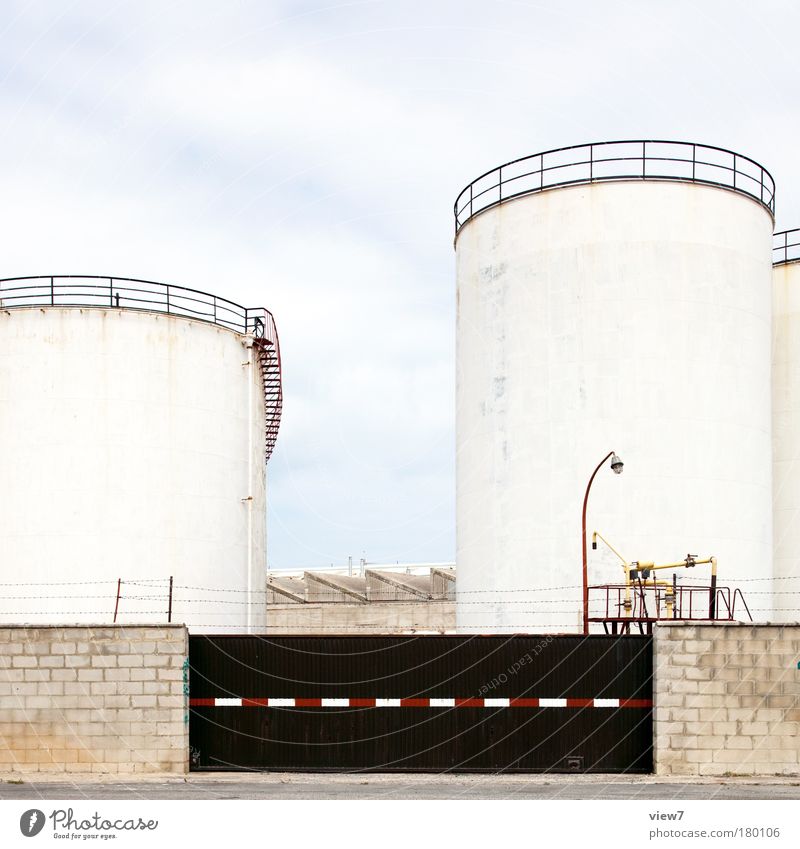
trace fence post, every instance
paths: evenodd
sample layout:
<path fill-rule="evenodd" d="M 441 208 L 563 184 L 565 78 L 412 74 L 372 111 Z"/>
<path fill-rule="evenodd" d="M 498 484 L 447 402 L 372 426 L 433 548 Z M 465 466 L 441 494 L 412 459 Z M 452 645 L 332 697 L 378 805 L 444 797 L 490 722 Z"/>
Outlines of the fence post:
<path fill-rule="evenodd" d="M 168 617 L 168 623 L 171 623 L 172 615 L 173 589 L 173 576 L 170 576 L 169 581 L 169 594 Z"/>
<path fill-rule="evenodd" d="M 54 305 L 54 280 L 52 275 L 50 278 L 50 289 L 51 301 L 51 305 Z"/>
<path fill-rule="evenodd" d="M 118 582 L 115 607 L 113 621 L 115 624 L 117 620 L 118 609 L 120 597 L 121 583 L 121 578 L 118 578 Z"/>

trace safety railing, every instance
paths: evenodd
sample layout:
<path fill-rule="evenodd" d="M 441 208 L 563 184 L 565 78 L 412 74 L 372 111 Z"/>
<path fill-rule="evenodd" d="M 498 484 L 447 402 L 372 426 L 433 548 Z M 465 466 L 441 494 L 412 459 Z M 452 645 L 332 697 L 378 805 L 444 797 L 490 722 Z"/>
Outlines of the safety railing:
<path fill-rule="evenodd" d="M 696 143 L 659 140 L 635 140 L 591 143 L 541 152 L 506 163 L 483 174 L 467 186 L 458 196 L 454 205 L 456 236 L 464 224 L 477 214 L 512 199 L 558 187 L 607 181 L 647 180 L 689 182 L 719 187 L 743 194 L 761 203 L 775 217 L 775 183 L 769 172 L 754 160 L 730 150 Z"/>
<path fill-rule="evenodd" d="M 589 586 L 590 622 L 603 624 L 607 633 L 631 633 L 631 627 L 635 625 L 641 633 L 651 633 L 652 622 L 677 620 L 690 621 L 735 621 L 737 617 L 737 600 L 751 622 L 752 615 L 740 589 L 725 587 L 696 585 L 688 586 L 679 584 L 672 587 L 642 583 L 638 585 L 612 584 Z M 630 611 L 626 612 L 626 598 L 630 604 Z M 672 601 L 667 604 L 668 596 Z"/>
<path fill-rule="evenodd" d="M 272 316 L 264 308 L 247 308 L 221 297 L 190 288 L 144 280 L 90 275 L 52 275 L 0 279 L 0 308 L 7 309 L 36 306 L 125 308 L 159 312 L 213 323 L 241 333 L 254 332 L 257 336 L 268 335 Z"/>
<path fill-rule="evenodd" d="M 773 265 L 776 265 L 800 261 L 800 228 L 795 229 L 775 232 L 773 236 Z"/>

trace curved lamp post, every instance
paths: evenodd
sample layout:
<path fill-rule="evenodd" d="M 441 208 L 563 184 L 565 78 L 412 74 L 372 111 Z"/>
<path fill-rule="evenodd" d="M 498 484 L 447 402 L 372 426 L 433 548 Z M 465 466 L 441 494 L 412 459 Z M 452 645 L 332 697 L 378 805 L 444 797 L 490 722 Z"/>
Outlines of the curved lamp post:
<path fill-rule="evenodd" d="M 588 576 L 586 530 L 586 515 L 589 492 L 596 474 L 607 460 L 611 459 L 611 469 L 616 474 L 621 474 L 623 467 L 623 462 L 615 452 L 611 451 L 599 463 L 592 474 L 587 485 L 583 503 L 582 518 L 582 547 L 583 569 L 583 634 L 587 636 L 589 632 L 588 589 Z"/>

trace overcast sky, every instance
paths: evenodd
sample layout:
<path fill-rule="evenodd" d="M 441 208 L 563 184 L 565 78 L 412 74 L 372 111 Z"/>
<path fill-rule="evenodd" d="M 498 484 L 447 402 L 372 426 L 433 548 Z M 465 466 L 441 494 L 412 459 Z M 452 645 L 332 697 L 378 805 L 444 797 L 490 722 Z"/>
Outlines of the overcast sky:
<path fill-rule="evenodd" d="M 697 141 L 735 149 L 767 166 L 777 181 L 777 229 L 800 226 L 800 70 L 797 46 L 800 5 L 795 1 L 480 2 L 440 0 L 342 3 L 257 1 L 3 2 L 0 20 L 0 97 L 2 108 L 2 275 L 82 273 L 138 277 L 184 285 L 273 310 L 282 339 L 286 411 L 269 471 L 269 562 L 272 567 L 315 566 L 363 556 L 373 562 L 453 560 L 454 556 L 454 270 L 452 204 L 463 185 L 496 164 L 547 148 L 617 138 L 658 138 Z"/>

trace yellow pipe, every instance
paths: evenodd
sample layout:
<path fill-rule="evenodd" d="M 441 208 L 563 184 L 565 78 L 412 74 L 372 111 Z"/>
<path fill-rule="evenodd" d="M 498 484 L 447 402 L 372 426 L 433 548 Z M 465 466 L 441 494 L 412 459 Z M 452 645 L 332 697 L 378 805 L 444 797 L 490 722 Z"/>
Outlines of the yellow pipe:
<path fill-rule="evenodd" d="M 623 557 L 617 549 L 613 546 L 598 532 L 594 530 L 592 537 L 592 542 L 593 548 L 596 548 L 596 541 L 598 537 L 619 559 L 620 559 L 624 566 L 628 566 L 629 562 Z"/>

